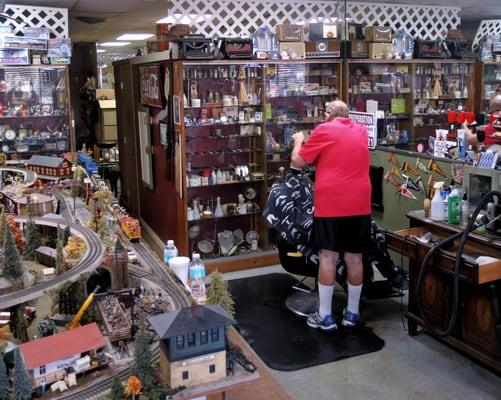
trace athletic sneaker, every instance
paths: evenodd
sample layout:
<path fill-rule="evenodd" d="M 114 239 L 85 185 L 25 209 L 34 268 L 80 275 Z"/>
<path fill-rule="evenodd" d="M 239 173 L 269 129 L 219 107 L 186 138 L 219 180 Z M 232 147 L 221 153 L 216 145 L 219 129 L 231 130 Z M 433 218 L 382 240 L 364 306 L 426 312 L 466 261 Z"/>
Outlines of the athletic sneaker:
<path fill-rule="evenodd" d="M 322 320 L 322 318 L 318 312 L 318 311 L 313 314 L 309 316 L 307 320 L 307 324 L 311 327 L 315 328 L 319 328 L 325 331 L 333 331 L 337 330 L 337 326 L 332 315 L 332 314 L 325 316 Z"/>
<path fill-rule="evenodd" d="M 359 319 L 359 314 L 354 313 L 345 309 L 344 312 L 343 320 L 342 321 L 342 325 L 346 327 L 354 327 L 357 323 Z"/>

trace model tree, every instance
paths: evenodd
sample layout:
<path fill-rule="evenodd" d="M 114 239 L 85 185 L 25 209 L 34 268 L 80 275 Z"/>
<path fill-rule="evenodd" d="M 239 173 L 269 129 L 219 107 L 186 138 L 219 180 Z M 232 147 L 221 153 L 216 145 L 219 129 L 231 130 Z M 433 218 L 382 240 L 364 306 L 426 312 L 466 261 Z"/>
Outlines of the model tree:
<path fill-rule="evenodd" d="M 152 356 L 150 348 L 150 339 L 147 330 L 145 321 L 141 319 L 139 322 L 138 329 L 134 341 L 134 359 L 133 372 L 143 384 L 145 388 L 151 388 L 154 382 L 153 381 L 154 370 L 151 364 Z"/>
<path fill-rule="evenodd" d="M 0 357 L 0 400 L 9 400 L 9 384 L 7 375 L 6 371 L 6 367 L 2 357 Z"/>
<path fill-rule="evenodd" d="M 31 196 L 27 196 L 28 217 L 28 221 L 25 226 L 24 233 L 25 243 L 23 253 L 23 258 L 27 260 L 35 260 L 35 253 L 36 249 L 42 245 L 42 239 L 36 225 L 33 221 L 33 214 L 34 216 L 33 205 L 31 200 Z"/>
<path fill-rule="evenodd" d="M 112 384 L 110 393 L 109 398 L 111 400 L 125 400 L 124 389 L 119 377 L 115 377 Z"/>
<path fill-rule="evenodd" d="M 5 226 L 8 226 L 6 218 L 5 211 L 4 207 L 2 205 L 2 210 L 0 214 L 0 243 L 2 243 L 4 242 L 5 232 Z"/>
<path fill-rule="evenodd" d="M 29 325 L 25 315 L 25 307 L 22 303 L 21 305 L 16 305 L 13 313 L 14 325 L 13 329 L 16 338 L 20 341 L 24 343 L 29 340 L 27 332 L 28 325 Z"/>
<path fill-rule="evenodd" d="M 206 293 L 206 304 L 219 304 L 227 313 L 233 317 L 235 312 L 234 307 L 234 301 L 231 294 L 228 290 L 227 283 L 224 281 L 222 273 L 216 270 L 209 274 L 210 284 Z"/>
<path fill-rule="evenodd" d="M 124 391 L 127 396 L 131 396 L 133 400 L 141 393 L 142 386 L 141 381 L 137 376 L 131 375 L 129 377 Z"/>
<path fill-rule="evenodd" d="M 12 400 L 27 400 L 31 399 L 33 390 L 33 385 L 32 380 L 26 368 L 19 349 L 16 349 L 14 355 L 14 367 L 12 373 Z"/>
<path fill-rule="evenodd" d="M 3 261 L 3 275 L 7 278 L 13 280 L 18 280 L 23 274 L 23 270 L 21 258 L 13 236 L 11 231 L 6 220 L 4 220 L 3 227 L 4 234 L 3 251 L 4 258 Z"/>
<path fill-rule="evenodd" d="M 68 242 L 68 240 L 71 235 L 70 227 L 67 225 L 64 230 L 63 233 L 63 248 Z"/>
<path fill-rule="evenodd" d="M 64 237 L 63 239 L 64 234 L 59 225 L 58 224 L 57 233 L 56 254 L 55 267 L 56 265 L 56 274 L 61 274 L 65 269 L 64 257 L 63 250 L 63 245 Z"/>

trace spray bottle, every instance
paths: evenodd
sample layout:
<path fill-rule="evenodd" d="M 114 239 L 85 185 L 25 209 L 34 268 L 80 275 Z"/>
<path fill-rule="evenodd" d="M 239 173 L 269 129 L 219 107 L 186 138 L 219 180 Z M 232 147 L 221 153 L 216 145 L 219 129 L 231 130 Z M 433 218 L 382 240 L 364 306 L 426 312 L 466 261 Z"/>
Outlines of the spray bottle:
<path fill-rule="evenodd" d="M 440 182 L 436 182 L 433 187 L 434 189 L 434 196 L 431 202 L 431 219 L 435 221 L 444 221 L 444 205 L 442 197 L 440 193 L 443 186 L 445 182 Z"/>

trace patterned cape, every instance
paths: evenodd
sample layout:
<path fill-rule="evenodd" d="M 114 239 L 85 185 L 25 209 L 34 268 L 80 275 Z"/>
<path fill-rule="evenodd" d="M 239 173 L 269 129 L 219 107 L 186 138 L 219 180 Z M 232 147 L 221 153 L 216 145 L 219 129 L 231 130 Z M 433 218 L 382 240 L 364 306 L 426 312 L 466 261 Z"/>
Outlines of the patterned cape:
<path fill-rule="evenodd" d="M 272 227 L 276 229 L 280 237 L 289 244 L 295 245 L 297 249 L 307 257 L 313 257 L 317 258 L 310 246 L 313 223 L 313 184 L 309 177 L 301 172 L 294 171 L 287 174 L 284 180 L 273 184 L 263 213 L 267 221 Z"/>

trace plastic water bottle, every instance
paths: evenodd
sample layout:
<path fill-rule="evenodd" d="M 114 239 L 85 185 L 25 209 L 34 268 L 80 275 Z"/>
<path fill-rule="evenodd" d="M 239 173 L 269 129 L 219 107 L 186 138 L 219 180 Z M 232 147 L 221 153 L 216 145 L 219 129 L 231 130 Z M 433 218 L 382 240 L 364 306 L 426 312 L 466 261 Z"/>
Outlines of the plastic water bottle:
<path fill-rule="evenodd" d="M 169 258 L 170 259 L 178 256 L 178 250 L 174 244 L 174 240 L 168 240 L 167 243 L 166 247 L 164 249 L 164 265 L 168 265 Z"/>
<path fill-rule="evenodd" d="M 205 267 L 198 253 L 193 253 L 192 258 L 189 269 L 189 274 L 191 285 L 191 289 L 192 295 L 196 301 L 200 304 L 204 304 L 206 300 L 205 274 Z"/>

